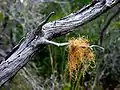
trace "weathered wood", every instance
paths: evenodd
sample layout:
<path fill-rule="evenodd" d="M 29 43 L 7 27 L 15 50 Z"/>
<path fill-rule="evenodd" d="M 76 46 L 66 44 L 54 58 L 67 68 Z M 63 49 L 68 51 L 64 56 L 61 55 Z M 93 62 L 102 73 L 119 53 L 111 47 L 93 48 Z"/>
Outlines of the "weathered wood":
<path fill-rule="evenodd" d="M 8 59 L 2 62 L 1 61 L 0 68 L 0 86 L 2 85 L 14 75 L 28 62 L 30 57 L 34 54 L 35 50 L 39 47 L 39 49 L 44 48 L 42 47 L 46 44 L 49 44 L 45 41 L 50 40 L 58 36 L 60 36 L 68 33 L 72 31 L 73 29 L 83 25 L 84 24 L 94 19 L 102 14 L 102 13 L 116 5 L 116 4 L 120 2 L 120 0 L 115 0 L 111 7 L 107 7 L 106 4 L 99 2 L 92 6 L 87 9 L 83 10 L 85 11 L 80 12 L 80 9 L 78 12 L 74 13 L 71 14 L 63 18 L 62 19 L 47 23 L 44 25 L 43 26 L 41 29 L 44 34 L 42 35 L 31 34 L 29 35 L 34 35 L 35 38 L 31 39 L 31 36 L 26 37 L 26 38 L 21 44 L 17 50 L 13 53 L 12 54 Z"/>

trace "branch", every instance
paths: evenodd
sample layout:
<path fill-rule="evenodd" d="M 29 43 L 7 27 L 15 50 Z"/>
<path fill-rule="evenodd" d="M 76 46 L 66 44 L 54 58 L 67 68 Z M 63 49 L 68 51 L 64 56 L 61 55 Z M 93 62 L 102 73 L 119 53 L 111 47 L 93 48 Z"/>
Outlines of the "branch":
<path fill-rule="evenodd" d="M 120 12 L 120 7 L 114 9 L 117 9 L 116 12 L 115 11 L 112 15 L 108 16 L 108 17 L 105 22 L 103 26 L 102 24 L 100 35 L 99 41 L 100 39 L 100 43 L 101 47 L 102 45 L 104 34 L 106 31 L 109 25 L 116 15 L 117 16 Z"/>
<path fill-rule="evenodd" d="M 2 85 L 13 76 L 28 62 L 30 57 L 32 57 L 32 56 L 39 47 L 40 51 L 45 45 L 52 42 L 45 42 L 52 39 L 58 36 L 64 35 L 72 31 L 73 29 L 83 25 L 84 24 L 93 20 L 109 9 L 111 8 L 120 2 L 120 0 L 115 0 L 115 2 L 111 4 L 111 7 L 106 6 L 106 4 L 104 3 L 99 2 L 92 6 L 91 6 L 87 9 L 82 10 L 82 12 L 80 12 L 81 10 L 75 13 L 73 13 L 63 18 L 62 19 L 47 23 L 40 28 L 40 33 L 37 34 L 35 33 L 37 29 L 28 35 L 27 35 L 25 39 L 18 47 L 6 60 L 0 63 L 0 86 Z"/>

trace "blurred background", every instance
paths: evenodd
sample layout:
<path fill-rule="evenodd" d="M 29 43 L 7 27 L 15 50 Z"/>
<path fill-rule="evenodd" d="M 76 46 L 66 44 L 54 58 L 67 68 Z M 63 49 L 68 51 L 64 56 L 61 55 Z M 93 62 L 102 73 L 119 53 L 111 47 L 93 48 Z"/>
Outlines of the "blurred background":
<path fill-rule="evenodd" d="M 119 84 L 120 82 L 120 13 L 120 9 L 119 5 L 117 5 L 96 19 L 86 24 L 81 27 L 77 28 L 73 32 L 69 33 L 64 36 L 58 37 L 52 41 L 59 42 L 68 42 L 69 39 L 73 37 L 75 38 L 84 36 L 88 38 L 90 42 L 91 45 L 98 45 L 104 48 L 106 50 L 104 51 L 103 51 L 98 48 L 92 48 L 94 49 L 95 57 L 95 62 L 93 66 L 91 63 L 91 67 L 94 66 L 93 68 L 89 68 L 86 72 L 83 72 L 84 74 L 83 76 L 82 71 L 78 72 L 78 76 L 82 76 L 76 80 L 71 80 L 69 76 L 68 65 L 68 47 L 58 47 L 50 45 L 46 46 L 41 52 L 38 51 L 29 61 L 26 66 L 25 66 L 10 80 L 3 85 L 0 89 L 1 90 L 89 90 L 93 89 L 98 90 L 106 90 L 104 89 L 114 90 L 114 88 L 120 90 Z M 7 55 L 12 49 L 21 39 L 23 37 L 29 32 L 37 27 L 41 21 L 43 21 L 50 12 L 54 11 L 55 13 L 50 19 L 49 21 L 52 21 L 57 20 L 63 17 L 75 12 L 80 9 L 84 6 L 91 3 L 91 0 L 0 0 L 0 63 L 4 60 Z"/>

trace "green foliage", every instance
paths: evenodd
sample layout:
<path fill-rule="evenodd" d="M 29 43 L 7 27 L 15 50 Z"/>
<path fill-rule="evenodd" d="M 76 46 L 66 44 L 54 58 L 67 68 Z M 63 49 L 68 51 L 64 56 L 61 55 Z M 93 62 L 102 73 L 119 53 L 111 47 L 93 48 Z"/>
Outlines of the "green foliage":
<path fill-rule="evenodd" d="M 84 90 L 86 88 L 85 83 L 88 83 L 89 88 L 93 87 L 98 89 L 99 88 L 101 89 L 102 85 L 106 88 L 110 86 L 110 85 L 114 83 L 115 84 L 114 86 L 120 83 L 120 74 L 119 76 L 120 70 L 120 65 L 119 67 L 120 61 L 120 20 L 119 22 L 120 17 L 116 16 L 114 20 L 109 26 L 104 35 L 103 44 L 102 46 L 105 48 L 105 52 L 102 51 L 97 48 L 93 48 L 96 54 L 96 63 L 97 69 L 91 69 L 87 71 L 85 77 L 80 77 L 77 82 L 77 85 L 74 83 L 69 79 L 69 75 L 67 61 L 67 56 L 68 58 L 67 51 L 68 47 L 58 47 L 51 45 L 47 46 L 40 51 L 36 52 L 36 53 L 29 63 L 25 66 L 28 71 L 29 71 L 30 75 L 27 75 L 31 77 L 32 77 L 32 81 L 28 83 L 28 82 L 30 78 L 26 80 L 26 75 L 28 74 L 23 74 L 21 78 L 21 72 L 19 72 L 17 76 L 13 78 L 13 79 L 10 83 L 11 90 L 29 90 L 34 89 L 31 85 L 35 86 L 34 87 L 38 85 L 43 88 L 47 90 L 48 90 L 52 87 L 56 89 L 70 90 L 74 87 L 78 87 L 83 89 Z M 2 0 L 4 1 L 0 1 L 0 30 L 1 34 L 0 39 L 1 39 L 0 44 L 3 43 L 0 47 L 4 46 L 5 50 L 8 48 L 11 43 L 17 44 L 22 37 L 28 32 L 36 28 L 37 26 L 50 12 L 55 11 L 55 15 L 52 16 L 49 21 L 51 21 L 59 19 L 65 16 L 78 10 L 85 5 L 89 4 L 92 0 L 55 0 L 48 2 L 50 1 L 43 3 L 36 3 L 36 0 L 35 1 L 31 0 L 24 0 L 24 3 L 20 3 L 19 0 Z M 106 13 L 95 20 L 87 24 L 64 36 L 59 37 L 53 40 L 53 41 L 58 42 L 67 42 L 70 38 L 75 37 L 79 37 L 83 36 L 88 37 L 89 41 L 90 39 L 91 44 L 95 44 L 99 45 L 101 27 L 103 26 L 105 21 L 108 14 Z M 84 79 L 89 77 L 89 80 L 86 82 Z M 8 36 L 8 38 L 5 37 L 3 33 Z M 14 42 L 9 42 L 9 38 Z M 82 79 L 82 84 L 78 82 Z M 0 89 L 5 90 L 3 87 Z M 37 82 L 37 84 L 35 83 L 32 82 Z M 11 35 L 12 38 L 10 38 Z M 110 81 L 107 80 L 109 79 Z"/>
<path fill-rule="evenodd" d="M 0 21 L 3 21 L 4 19 L 4 13 L 2 12 L 0 12 Z"/>
<path fill-rule="evenodd" d="M 100 72 L 98 76 L 96 77 L 99 77 L 98 82 L 99 80 L 101 81 L 104 88 L 110 88 L 108 87 L 115 88 L 120 82 L 120 73 L 119 75 L 120 71 L 120 66 L 119 68 L 120 60 L 119 62 L 120 58 L 119 59 L 120 55 L 120 36 L 119 32 L 120 32 L 118 29 L 114 30 L 113 30 L 109 32 L 109 29 L 108 32 L 105 36 L 106 39 L 104 40 L 104 44 L 103 46 L 105 47 L 105 51 L 106 52 L 102 53 L 101 54 L 98 58 L 99 61 L 98 62 L 99 67 L 98 68 L 98 72 Z M 104 58 L 101 58 L 102 57 Z"/>

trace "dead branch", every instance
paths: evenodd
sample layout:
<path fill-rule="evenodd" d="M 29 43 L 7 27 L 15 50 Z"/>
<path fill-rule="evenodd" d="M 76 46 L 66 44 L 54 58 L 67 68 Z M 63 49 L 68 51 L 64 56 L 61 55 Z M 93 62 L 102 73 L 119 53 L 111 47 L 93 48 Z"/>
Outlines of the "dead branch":
<path fill-rule="evenodd" d="M 41 49 L 47 44 L 49 44 L 50 43 L 46 41 L 49 40 L 50 40 L 58 36 L 64 35 L 72 31 L 73 31 L 73 29 L 83 25 L 84 24 L 93 20 L 99 16 L 103 13 L 105 12 L 120 2 L 120 0 L 114 0 L 114 1 L 109 8 L 105 3 L 102 3 L 102 0 L 101 1 L 92 6 L 91 6 L 87 9 L 82 10 L 82 13 L 81 10 L 80 10 L 75 13 L 71 13 L 71 14 L 63 18 L 62 19 L 47 23 L 44 25 L 42 24 L 39 29 L 39 32 L 38 29 L 35 30 L 28 35 L 26 37 L 24 41 L 19 45 L 18 46 L 7 59 L 7 60 L 1 62 L 0 65 L 0 86 L 2 85 L 13 76 L 29 61 L 29 59 L 34 53 L 37 49 Z"/>

